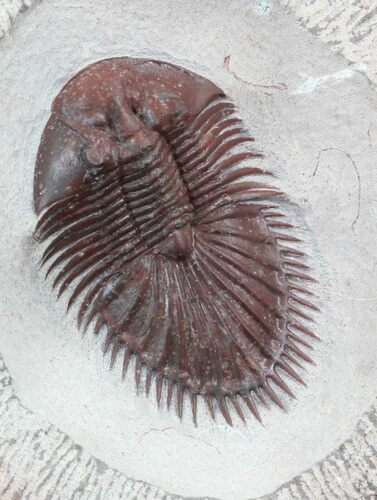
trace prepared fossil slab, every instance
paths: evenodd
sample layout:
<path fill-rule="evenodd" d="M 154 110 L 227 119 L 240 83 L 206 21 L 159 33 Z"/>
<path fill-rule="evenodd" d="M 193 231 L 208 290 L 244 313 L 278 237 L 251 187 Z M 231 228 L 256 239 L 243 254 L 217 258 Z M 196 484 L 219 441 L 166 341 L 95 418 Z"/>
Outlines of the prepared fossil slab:
<path fill-rule="evenodd" d="M 122 57 L 100 61 L 85 68 L 69 81 L 54 100 L 51 115 L 43 134 L 37 158 L 34 192 L 35 209 L 39 217 L 35 236 L 46 245 L 42 261 L 51 273 L 59 295 L 68 289 L 70 296 L 68 305 L 79 302 L 78 324 L 85 329 L 93 325 L 95 334 L 106 328 L 105 352 L 111 348 L 112 362 L 121 352 L 125 375 L 131 355 L 136 357 L 136 385 L 144 382 L 148 393 L 153 380 L 159 405 L 163 394 L 168 406 L 174 396 L 178 415 L 182 416 L 184 394 L 189 395 L 195 422 L 198 396 L 203 396 L 212 415 L 219 409 L 228 423 L 232 423 L 228 403 L 232 403 L 241 418 L 246 407 L 259 419 L 258 405 L 267 398 L 282 407 L 273 384 L 293 396 L 283 377 L 285 373 L 302 382 L 294 366 L 312 360 L 300 349 L 314 334 L 307 326 L 308 310 L 317 308 L 310 301 L 311 292 L 307 285 L 314 279 L 308 273 L 303 252 L 294 246 L 297 241 L 278 203 L 285 195 L 263 179 L 272 175 L 261 167 L 261 153 L 251 148 L 253 140 L 235 111 L 234 105 L 215 84 L 185 69 L 165 62 Z"/>

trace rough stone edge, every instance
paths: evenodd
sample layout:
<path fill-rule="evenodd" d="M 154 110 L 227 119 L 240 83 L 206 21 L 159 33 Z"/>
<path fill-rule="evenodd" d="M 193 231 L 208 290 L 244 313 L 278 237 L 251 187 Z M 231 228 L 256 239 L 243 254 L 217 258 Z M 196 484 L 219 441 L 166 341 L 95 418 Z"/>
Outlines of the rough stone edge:
<path fill-rule="evenodd" d="M 12 380 L 2 357 L 0 355 L 0 499 L 5 500 L 24 498 L 30 500 L 58 500 L 62 498 L 89 500 L 142 499 L 184 500 L 184 497 L 166 492 L 157 486 L 129 478 L 88 453 L 68 436 L 23 406 L 15 394 L 12 385 Z M 313 500 L 343 498 L 371 499 L 377 497 L 377 406 L 373 405 L 370 411 L 361 418 L 353 435 L 325 459 L 282 486 L 275 492 L 259 499 L 263 500 L 309 499 Z"/>
<path fill-rule="evenodd" d="M 294 15 L 302 27 L 317 36 L 333 50 L 342 54 L 349 62 L 357 64 L 360 71 L 366 75 L 373 87 L 377 89 L 377 0 L 279 0 L 279 3 Z"/>
<path fill-rule="evenodd" d="M 260 497 L 260 500 L 277 500 L 306 499 L 310 500 L 327 499 L 363 499 L 368 500 L 377 499 L 377 401 L 358 423 L 355 432 L 336 450 L 315 465 L 281 486 L 274 493 Z M 377 0 L 295 0 L 279 0 L 280 4 L 292 13 L 303 28 L 311 32 L 334 50 L 340 53 L 351 63 L 356 63 L 359 69 L 370 80 L 372 87 L 377 88 Z"/>
<path fill-rule="evenodd" d="M 307 499 L 311 500 L 326 499 L 377 499 L 377 403 L 375 403 L 367 413 L 360 419 L 354 432 L 337 450 L 331 453 L 324 459 L 311 468 L 305 471 L 280 487 L 272 494 L 261 497 L 259 500 L 276 500 Z"/>
<path fill-rule="evenodd" d="M 0 39 L 7 34 L 18 17 L 22 13 L 29 9 L 32 4 L 36 4 L 39 0 L 0 0 Z"/>
<path fill-rule="evenodd" d="M 140 481 L 132 479 L 108 466 L 100 460 L 92 456 L 65 434 L 25 407 L 14 393 L 11 377 L 2 357 L 0 355 L 0 499 L 5 500 L 23 499 L 34 500 L 84 499 L 105 500 L 132 498 L 140 498 L 174 500 L 182 499 L 182 497 L 168 493 L 156 486 Z"/>

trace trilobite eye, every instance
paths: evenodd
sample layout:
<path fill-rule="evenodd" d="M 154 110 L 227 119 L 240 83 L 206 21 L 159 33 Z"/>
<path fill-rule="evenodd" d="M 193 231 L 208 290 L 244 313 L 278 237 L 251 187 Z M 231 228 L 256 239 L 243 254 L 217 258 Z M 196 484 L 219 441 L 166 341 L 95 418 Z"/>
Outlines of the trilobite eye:
<path fill-rule="evenodd" d="M 85 183 L 92 181 L 99 174 L 104 171 L 104 166 L 102 163 L 98 163 L 98 164 L 91 161 L 92 159 L 90 156 L 88 157 L 86 148 L 83 148 L 80 154 L 80 157 L 87 169 L 86 174 L 85 172 L 84 179 Z"/>
<path fill-rule="evenodd" d="M 92 137 L 88 137 L 88 140 L 82 148 L 80 152 L 80 156 L 84 163 L 90 173 L 94 172 L 99 173 L 106 166 L 113 165 L 117 154 L 117 147 L 113 139 L 114 134 L 104 133 L 99 136 L 95 135 Z"/>
<path fill-rule="evenodd" d="M 142 108 L 140 107 L 132 106 L 131 111 L 132 109 L 132 112 L 136 117 L 139 120 L 145 125 L 150 126 L 150 125 L 148 122 L 148 112 Z"/>
<path fill-rule="evenodd" d="M 91 126 L 97 129 L 102 130 L 106 130 L 109 128 L 110 124 L 110 118 L 106 113 L 102 112 L 94 112 L 93 114 L 89 114 L 86 118 L 87 123 Z"/>

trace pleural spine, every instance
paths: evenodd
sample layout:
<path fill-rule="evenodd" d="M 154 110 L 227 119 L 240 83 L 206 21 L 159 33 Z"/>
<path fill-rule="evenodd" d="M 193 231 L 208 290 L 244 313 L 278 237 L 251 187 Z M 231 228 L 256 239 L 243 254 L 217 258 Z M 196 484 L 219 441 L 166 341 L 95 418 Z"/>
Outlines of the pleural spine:
<path fill-rule="evenodd" d="M 295 229 L 293 225 L 285 221 L 285 215 L 281 212 L 278 204 L 264 204 L 263 198 L 282 196 L 281 192 L 267 185 L 253 182 L 241 183 L 236 181 L 255 175 L 271 175 L 260 167 L 246 167 L 242 165 L 248 160 L 258 158 L 260 154 L 247 150 L 239 151 L 239 146 L 253 141 L 243 128 L 241 120 L 234 115 L 234 104 L 220 99 L 201 112 L 197 118 L 180 133 L 173 131 L 167 135 L 180 168 L 185 183 L 189 185 L 190 197 L 197 214 L 203 218 L 209 214 L 208 205 L 213 203 L 212 217 L 216 217 L 216 209 L 221 208 L 221 196 L 225 192 L 232 197 L 231 203 L 247 201 L 254 198 L 258 199 L 256 209 L 265 221 L 271 236 L 278 246 L 281 259 L 279 266 L 288 284 L 290 306 L 288 311 L 286 341 L 283 349 L 273 366 L 271 372 L 267 374 L 263 384 L 251 390 L 229 395 L 204 395 L 203 399 L 212 418 L 215 418 L 218 409 L 228 424 L 232 426 L 231 407 L 241 419 L 245 423 L 245 410 L 249 411 L 258 421 L 262 421 L 258 407 L 260 403 L 267 405 L 269 401 L 284 410 L 284 403 L 277 390 L 291 398 L 296 397 L 284 378 L 288 377 L 302 385 L 306 385 L 300 374 L 306 363 L 314 363 L 305 350 L 313 350 L 310 341 L 319 339 L 306 324 L 312 321 L 306 310 L 316 312 L 320 309 L 314 304 L 315 296 L 311 288 L 315 281 L 311 276 L 309 267 L 305 263 L 305 253 L 297 248 L 301 241 L 294 235 Z M 197 423 L 197 399 L 201 394 L 190 391 L 180 384 L 168 379 L 161 373 L 155 373 L 145 365 L 145 391 L 149 393 L 152 380 L 155 380 L 157 402 L 160 407 L 164 391 L 168 409 L 175 398 L 177 415 L 182 419 L 185 395 L 191 408 L 193 420 Z M 140 386 L 141 360 L 136 363 L 135 371 L 136 384 Z M 214 139 L 208 143 L 202 139 L 209 133 L 213 133 Z M 130 355 L 126 348 L 124 366 L 128 366 Z"/>

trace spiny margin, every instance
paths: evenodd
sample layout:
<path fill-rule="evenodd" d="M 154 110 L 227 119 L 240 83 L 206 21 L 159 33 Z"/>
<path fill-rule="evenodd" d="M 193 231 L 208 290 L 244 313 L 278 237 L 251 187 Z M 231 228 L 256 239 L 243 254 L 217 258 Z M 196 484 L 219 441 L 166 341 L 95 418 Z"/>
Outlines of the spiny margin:
<path fill-rule="evenodd" d="M 302 363 L 313 363 L 312 359 L 301 348 L 312 349 L 306 338 L 317 339 L 316 335 L 305 325 L 313 320 L 305 310 L 319 311 L 312 302 L 313 294 L 309 286 L 315 281 L 308 273 L 309 269 L 303 261 L 305 254 L 294 247 L 301 241 L 290 233 L 294 227 L 283 221 L 284 217 L 278 204 L 261 204 L 263 198 L 282 196 L 281 192 L 268 185 L 248 182 L 234 182 L 244 177 L 257 174 L 272 175 L 263 169 L 255 167 L 241 167 L 236 170 L 231 169 L 245 161 L 263 155 L 250 151 L 243 151 L 230 155 L 233 149 L 253 140 L 240 125 L 242 120 L 234 116 L 235 106 L 228 100 L 219 100 L 211 103 L 182 131 L 168 133 L 167 136 L 190 194 L 199 222 L 214 216 L 230 202 L 234 206 L 250 201 L 254 202 L 279 248 L 280 266 L 289 289 L 289 303 L 286 340 L 284 347 L 261 385 L 235 394 L 204 394 L 192 391 L 179 382 L 169 379 L 162 373 L 150 368 L 138 353 L 133 352 L 108 330 L 104 346 L 105 354 L 111 349 L 111 367 L 123 349 L 123 377 L 125 377 L 131 357 L 135 356 L 135 381 L 138 392 L 143 384 L 148 395 L 154 380 L 158 407 L 165 396 L 168 409 L 174 397 L 178 417 L 182 419 L 185 397 L 189 398 L 194 422 L 197 423 L 197 397 L 202 396 L 212 417 L 216 415 L 215 404 L 228 424 L 233 424 L 229 406 L 233 407 L 241 420 L 245 422 L 243 405 L 261 422 L 258 406 L 259 402 L 266 405 L 268 400 L 283 409 L 283 403 L 277 394 L 275 386 L 289 396 L 295 396 L 281 375 L 288 376 L 304 386 L 304 381 L 296 370 L 304 368 Z M 58 202 L 44 212 L 38 223 L 36 233 L 40 240 L 45 241 L 51 236 L 56 236 L 45 250 L 42 260 L 43 266 L 56 252 L 61 252 L 47 271 L 47 275 L 70 257 L 73 249 L 79 252 L 91 247 L 99 239 L 102 244 L 81 267 L 79 260 L 70 261 L 55 278 L 54 287 L 58 284 L 73 265 L 77 270 L 69 275 L 60 287 L 59 296 L 81 272 L 89 270 L 72 294 L 68 304 L 70 306 L 83 289 L 96 278 L 90 271 L 90 265 L 109 252 L 109 248 L 120 249 L 120 243 L 115 239 L 120 236 L 122 245 L 132 243 L 141 246 L 139 255 L 146 250 L 138 239 L 134 221 L 122 202 L 121 187 L 114 171 L 105 179 L 100 180 L 95 189 Z M 89 303 L 93 301 L 99 289 L 97 283 L 83 299 L 77 322 L 81 325 Z M 95 318 L 94 334 L 98 334 L 106 324 L 94 308 L 86 318 L 84 332 Z M 201 136 L 211 133 L 213 140 L 204 146 L 200 140 Z M 98 238 L 98 229 L 106 240 Z M 127 256 L 128 262 L 137 254 Z"/>

